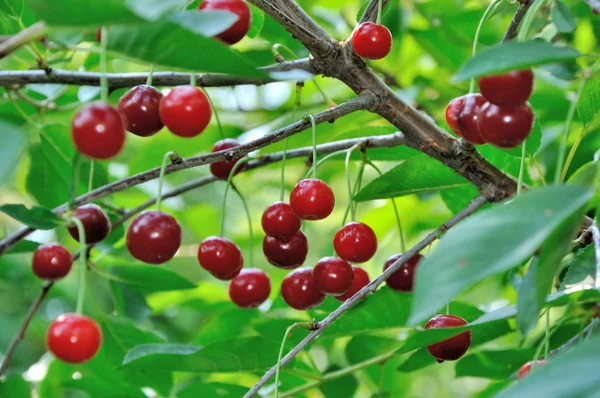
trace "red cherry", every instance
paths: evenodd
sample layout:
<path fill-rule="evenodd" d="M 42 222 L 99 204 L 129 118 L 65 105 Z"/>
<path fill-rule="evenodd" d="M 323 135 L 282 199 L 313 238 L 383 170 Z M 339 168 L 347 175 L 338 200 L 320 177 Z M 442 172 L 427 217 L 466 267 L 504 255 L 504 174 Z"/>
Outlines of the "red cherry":
<path fill-rule="evenodd" d="M 240 161 L 244 157 L 238 157 L 233 160 L 227 161 L 217 162 L 210 164 L 210 170 L 213 175 L 217 178 L 221 180 L 227 180 L 230 174 L 236 163 Z M 211 152 L 216 152 L 233 148 L 238 146 L 241 144 L 239 142 L 233 139 L 224 139 L 215 143 L 213 147 Z M 236 171 L 236 175 L 245 167 L 240 165 Z"/>
<path fill-rule="evenodd" d="M 284 239 L 288 239 L 292 237 L 300 230 L 302 222 L 296 215 L 289 204 L 284 202 L 275 202 L 268 207 L 264 212 L 262 218 L 262 226 L 265 233 L 271 236 Z"/>
<path fill-rule="evenodd" d="M 235 277 L 231 281 L 229 287 L 229 294 L 233 303 L 242 308 L 253 308 L 257 307 L 266 301 L 270 295 L 271 289 L 270 279 L 266 273 L 259 269 L 244 269 Z"/>
<path fill-rule="evenodd" d="M 283 279 L 281 287 L 281 295 L 285 302 L 291 307 L 297 310 L 306 310 L 314 308 L 321 304 L 326 297 L 316 289 L 313 276 L 313 270 L 309 268 L 303 267 L 304 268 L 299 268 L 291 272 Z"/>
<path fill-rule="evenodd" d="M 353 266 L 352 268 L 354 275 L 354 280 L 349 290 L 345 294 L 334 297 L 341 302 L 345 301 L 353 296 L 359 291 L 371 282 L 369 276 L 365 270 L 357 266 Z"/>
<path fill-rule="evenodd" d="M 469 330 L 455 336 L 437 343 L 427 346 L 427 348 L 431 355 L 435 357 L 440 363 L 446 360 L 456 360 L 462 357 L 467 351 L 471 343 L 472 336 L 472 332 Z M 426 323 L 425 329 L 453 328 L 467 325 L 467 322 L 463 319 L 459 317 L 450 315 L 436 315 Z"/>
<path fill-rule="evenodd" d="M 169 94 L 161 99 L 159 106 L 159 111 L 160 117 L 165 126 L 174 134 L 181 137 L 187 138 L 196 136 L 203 132 L 208 125 L 212 115 L 212 109 L 208 98 L 204 92 L 197 88 L 189 85 L 175 87 Z"/>
<path fill-rule="evenodd" d="M 223 10 L 234 14 L 239 17 L 233 25 L 223 32 L 217 35 L 216 37 L 227 44 L 232 45 L 240 41 L 248 32 L 250 28 L 252 20 L 252 15 L 249 7 L 245 1 L 241 0 L 204 0 L 198 7 L 199 10 Z"/>
<path fill-rule="evenodd" d="M 243 266 L 243 258 L 240 248 L 233 242 L 225 238 L 217 236 L 213 236 L 205 239 L 200 245 L 198 253 L 199 264 L 216 278 L 222 280 L 230 280 L 239 274 Z"/>
<path fill-rule="evenodd" d="M 45 280 L 56 280 L 62 278 L 68 274 L 72 266 L 73 259 L 69 251 L 61 245 L 56 243 L 51 243 L 39 246 L 34 253 L 32 261 L 32 269 L 34 274 L 39 278 Z"/>
<path fill-rule="evenodd" d="M 465 96 L 461 96 L 453 99 L 447 106 L 445 112 L 445 118 L 447 123 L 450 128 L 457 136 L 462 137 L 462 133 L 460 125 L 458 121 L 458 116 L 464 104 Z"/>
<path fill-rule="evenodd" d="M 335 203 L 335 198 L 333 192 L 328 184 L 318 179 L 305 179 L 300 181 L 295 185 L 290 194 L 290 205 L 293 211 L 300 219 L 307 220 L 321 220 L 330 215 L 333 210 Z"/>
<path fill-rule="evenodd" d="M 340 258 L 349 262 L 364 263 L 373 257 L 377 249 L 377 239 L 373 230 L 366 224 L 359 222 L 350 222 L 338 230 L 334 237 L 334 249 Z"/>
<path fill-rule="evenodd" d="M 479 131 L 478 122 L 479 114 L 486 103 L 485 98 L 479 94 L 469 94 L 456 98 L 450 102 L 446 109 L 446 120 L 452 131 L 469 142 L 476 145 L 481 145 L 487 143 Z"/>
<path fill-rule="evenodd" d="M 390 276 L 386 281 L 387 285 L 394 290 L 404 292 L 411 292 L 413 288 L 414 279 L 417 266 L 424 257 L 420 254 L 416 254 Z M 384 271 L 386 270 L 402 257 L 402 254 L 395 254 L 388 258 L 384 266 Z"/>
<path fill-rule="evenodd" d="M 139 85 L 132 88 L 123 95 L 120 99 L 118 105 L 119 110 L 123 118 L 125 130 L 142 137 L 148 137 L 154 135 L 163 128 L 163 123 L 161 120 L 159 112 L 159 105 L 163 95 L 156 88 L 146 85 Z"/>
<path fill-rule="evenodd" d="M 534 118 L 533 110 L 529 104 L 525 103 L 517 107 L 506 108 L 502 108 L 490 103 L 483 107 L 479 116 L 478 126 L 482 136 L 488 142 L 496 147 L 505 148 L 513 148 L 518 146 L 525 141 L 533 128 Z"/>
<path fill-rule="evenodd" d="M 97 243 L 105 239 L 109 234 L 111 227 L 110 220 L 104 211 L 96 204 L 87 204 L 78 208 L 73 212 L 73 216 L 81 221 L 84 228 L 86 243 L 91 244 Z M 79 233 L 76 224 L 70 224 L 68 230 L 71 237 L 79 242 Z"/>
<path fill-rule="evenodd" d="M 125 132 L 122 119 L 118 111 L 109 105 L 102 103 L 95 103 L 84 107 L 78 111 L 72 121 L 72 138 L 77 149 L 81 153 L 93 159 L 97 159 L 102 160 L 111 158 L 117 155 L 121 150 L 124 145 L 125 139 Z"/>
<path fill-rule="evenodd" d="M 351 265 L 342 259 L 331 257 L 325 257 L 318 262 L 314 268 L 313 272 L 314 282 L 318 291 L 324 294 L 334 296 L 338 296 L 347 292 L 353 284 L 354 276 Z"/>
<path fill-rule="evenodd" d="M 357 55 L 363 58 L 375 60 L 383 58 L 389 54 L 392 46 L 392 36 L 390 32 L 385 26 L 370 22 L 366 22 L 359 25 L 352 34 L 352 46 Z"/>
<path fill-rule="evenodd" d="M 306 258 L 308 251 L 308 243 L 304 234 L 299 230 L 290 240 L 283 239 L 266 235 L 263 241 L 263 252 L 269 263 L 277 267 L 285 269 L 293 269 L 302 265 Z"/>
<path fill-rule="evenodd" d="M 518 376 L 519 380 L 522 379 L 530 373 L 532 369 L 533 364 L 535 363 L 535 368 L 545 365 L 548 361 L 544 360 L 538 360 L 534 361 L 529 361 L 523 365 L 520 369 L 518 373 Z"/>
<path fill-rule="evenodd" d="M 178 250 L 181 244 L 181 228 L 177 220 L 170 215 L 159 211 L 146 211 L 137 216 L 131 224 L 127 232 L 126 241 L 127 248 L 133 257 L 146 263 L 155 264 L 162 264 L 172 259 Z"/>
<path fill-rule="evenodd" d="M 507 73 L 482 77 L 478 81 L 481 94 L 491 103 L 503 107 L 512 107 L 524 104 L 530 97 L 533 90 L 534 76 L 531 69 L 524 69 L 526 70 L 512 71 Z"/>
<path fill-rule="evenodd" d="M 48 348 L 57 358 L 66 363 L 77 364 L 86 362 L 93 358 L 99 350 L 102 342 L 102 333 L 98 324 L 92 319 L 82 315 L 69 313 L 61 315 L 54 320 L 50 325 L 47 332 L 47 344 Z"/>
<path fill-rule="evenodd" d="M 102 35 L 102 31 L 100 28 L 96 30 L 95 35 L 96 41 L 99 43 L 101 43 Z"/>

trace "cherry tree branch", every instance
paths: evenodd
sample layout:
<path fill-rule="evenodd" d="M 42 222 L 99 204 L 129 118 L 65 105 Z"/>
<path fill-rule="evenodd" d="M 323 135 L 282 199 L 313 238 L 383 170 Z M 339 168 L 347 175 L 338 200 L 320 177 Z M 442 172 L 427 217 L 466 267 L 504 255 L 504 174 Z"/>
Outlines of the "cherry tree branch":
<path fill-rule="evenodd" d="M 46 30 L 46 25 L 42 22 L 38 22 L 23 30 L 16 34 L 9 37 L 5 40 L 0 43 L 0 59 L 8 55 L 17 49 L 27 44 L 32 41 L 39 39 L 45 34 Z"/>
<path fill-rule="evenodd" d="M 583 339 L 590 335 L 593 331 L 598 321 L 598 318 L 593 318 L 592 322 L 581 331 L 581 333 L 575 336 L 559 347 L 555 349 L 549 353 L 549 357 L 551 358 L 569 349 L 573 346 L 578 343 Z"/>
<path fill-rule="evenodd" d="M 512 20 L 503 38 L 503 42 L 509 41 L 513 39 L 517 36 L 519 26 L 523 18 L 532 4 L 534 0 L 519 0 L 520 5 L 514 15 Z"/>
<path fill-rule="evenodd" d="M 377 17 L 379 0 L 371 0 L 367 6 L 364 12 L 359 21 L 359 23 L 370 22 L 375 22 Z M 385 10 L 390 0 L 382 0 L 382 9 Z"/>

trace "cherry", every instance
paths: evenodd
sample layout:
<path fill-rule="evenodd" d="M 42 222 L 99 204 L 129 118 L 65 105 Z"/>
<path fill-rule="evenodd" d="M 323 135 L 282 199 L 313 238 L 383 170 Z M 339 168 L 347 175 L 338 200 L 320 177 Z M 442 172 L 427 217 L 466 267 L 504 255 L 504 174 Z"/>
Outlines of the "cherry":
<path fill-rule="evenodd" d="M 330 215 L 333 210 L 335 203 L 335 198 L 333 192 L 328 184 L 318 179 L 305 179 L 300 181 L 295 185 L 290 194 L 290 206 L 298 218 L 305 220 L 321 220 Z"/>
<path fill-rule="evenodd" d="M 84 107 L 78 111 L 72 121 L 72 138 L 77 149 L 81 153 L 91 158 L 102 160 L 111 158 L 117 155 L 121 150 L 124 145 L 125 139 L 125 132 L 122 119 L 118 111 L 109 105 L 102 103 L 96 103 Z"/>
<path fill-rule="evenodd" d="M 306 238 L 302 231 L 298 231 L 291 239 L 283 239 L 266 235 L 263 241 L 263 252 L 269 263 L 277 267 L 285 269 L 293 269 L 301 266 L 304 262 L 308 253 L 308 243 Z"/>
<path fill-rule="evenodd" d="M 325 257 L 318 262 L 314 268 L 313 272 L 314 282 L 317 289 L 320 292 L 327 295 L 338 296 L 347 292 L 353 284 L 354 276 L 351 265 L 342 259 L 331 257 Z"/>
<path fill-rule="evenodd" d="M 478 82 L 480 91 L 487 101 L 493 104 L 504 107 L 510 107 L 522 105 L 529 99 L 533 90 L 534 76 L 531 69 L 512 71 L 507 73 L 489 76 L 481 77 Z"/>
<path fill-rule="evenodd" d="M 243 266 L 243 258 L 240 248 L 233 242 L 225 238 L 217 236 L 212 236 L 207 238 L 200 244 L 198 254 L 198 259 L 201 266 L 218 279 L 223 280 L 230 280 L 239 274 Z"/>
<path fill-rule="evenodd" d="M 270 280 L 267 274 L 262 270 L 252 268 L 254 269 L 245 269 L 232 279 L 229 286 L 229 294 L 232 301 L 238 306 L 242 308 L 253 308 L 257 307 L 267 300 L 270 294 L 271 290 Z"/>
<path fill-rule="evenodd" d="M 482 136 L 488 142 L 496 147 L 505 148 L 513 148 L 518 146 L 525 141 L 533 127 L 534 115 L 531 107 L 527 102 L 517 107 L 506 108 L 502 108 L 490 103 L 483 107 L 479 116 L 478 126 Z"/>
<path fill-rule="evenodd" d="M 197 88 L 188 85 L 174 87 L 171 92 L 160 100 L 159 107 L 159 111 L 160 117 L 165 126 L 174 134 L 181 137 L 187 138 L 196 136 L 203 132 L 208 125 L 212 115 L 212 110 L 209 99 L 204 92 Z"/>
<path fill-rule="evenodd" d="M 34 274 L 39 278 L 45 280 L 56 280 L 62 278 L 68 274 L 72 266 L 73 259 L 69 251 L 64 247 L 56 242 L 39 246 L 34 253 L 32 261 L 32 269 Z"/>
<path fill-rule="evenodd" d="M 377 249 L 377 239 L 373 230 L 366 224 L 359 222 L 350 222 L 338 230 L 334 237 L 334 249 L 340 258 L 349 262 L 353 262 L 362 263 L 367 261 L 373 257 Z"/>
<path fill-rule="evenodd" d="M 268 207 L 264 212 L 262 218 L 262 226 L 265 233 L 270 236 L 285 239 L 291 238 L 300 230 L 302 222 L 296 215 L 289 204 L 284 202 L 275 202 Z"/>
<path fill-rule="evenodd" d="M 170 215 L 160 211 L 146 211 L 137 216 L 131 224 L 127 232 L 126 239 L 126 244 L 129 251 L 133 257 L 141 261 L 152 264 L 162 264 L 172 259 L 178 250 L 181 244 L 181 228 L 177 220 Z"/>
<path fill-rule="evenodd" d="M 98 324 L 93 319 L 77 314 L 69 313 L 61 315 L 54 320 L 50 325 L 47 332 L 47 345 L 49 350 L 59 359 L 67 363 L 76 364 L 87 362 L 95 356 L 99 350 L 102 342 L 102 333 Z"/>
<path fill-rule="evenodd" d="M 302 267 L 291 272 L 283 279 L 281 287 L 281 295 L 285 302 L 291 307 L 297 310 L 306 310 L 314 308 L 321 304 L 326 297 L 316 289 L 313 274 L 313 269 Z"/>
<path fill-rule="evenodd" d="M 437 343 L 427 346 L 427 348 L 431 355 L 435 357 L 440 363 L 446 360 L 456 360 L 462 357 L 467 351 L 471 343 L 472 336 L 472 332 L 469 330 L 455 336 Z M 457 316 L 447 315 L 436 315 L 426 323 L 425 329 L 432 329 L 460 327 L 468 324 L 464 319 Z"/>
<path fill-rule="evenodd" d="M 240 41 L 248 32 L 250 28 L 252 20 L 252 15 L 249 7 L 245 1 L 241 0 L 204 0 L 198 7 L 199 10 L 225 10 L 238 16 L 237 20 L 233 25 L 223 32 L 217 35 L 216 37 L 227 44 L 232 45 Z"/>
<path fill-rule="evenodd" d="M 143 137 L 153 136 L 164 127 L 159 114 L 159 104 L 164 95 L 155 88 L 147 85 L 139 85 L 132 88 L 123 95 L 119 100 L 118 107 L 123 119 L 125 129 L 134 134 Z"/>
<path fill-rule="evenodd" d="M 519 380 L 522 379 L 530 373 L 535 362 L 535 368 L 545 365 L 548 361 L 544 360 L 537 360 L 535 361 L 529 361 L 523 365 L 520 369 L 518 373 L 518 376 Z"/>
<path fill-rule="evenodd" d="M 416 254 L 390 276 L 386 281 L 387 285 L 394 290 L 404 292 L 411 292 L 413 288 L 414 279 L 417 266 L 424 257 L 420 254 Z M 402 254 L 395 254 L 388 258 L 384 266 L 384 271 L 386 270 L 402 257 Z"/>
<path fill-rule="evenodd" d="M 73 212 L 73 216 L 81 221 L 84 228 L 86 243 L 89 244 L 95 244 L 105 239 L 109 234 L 111 227 L 110 220 L 104 211 L 96 204 L 87 204 L 78 208 Z M 75 224 L 70 224 L 68 228 L 69 233 L 73 238 L 79 242 L 79 232 Z"/>
<path fill-rule="evenodd" d="M 453 99 L 446 108 L 446 121 L 453 132 L 472 144 L 479 145 L 487 143 L 479 131 L 478 122 L 479 114 L 486 103 L 485 98 L 479 94 L 468 94 L 463 96 Z"/>
<path fill-rule="evenodd" d="M 101 43 L 102 35 L 102 31 L 100 28 L 96 30 L 95 35 L 96 41 L 99 43 Z"/>
<path fill-rule="evenodd" d="M 352 34 L 352 46 L 357 55 L 363 58 L 375 60 L 383 58 L 389 54 L 392 46 L 392 36 L 390 32 L 385 26 L 370 22 L 366 22 L 359 25 Z"/>
<path fill-rule="evenodd" d="M 236 163 L 243 158 L 241 156 L 230 161 L 217 162 L 210 164 L 210 170 L 213 175 L 217 178 L 221 180 L 227 180 Z M 216 152 L 233 148 L 238 146 L 241 144 L 239 142 L 233 139 L 222 139 L 224 140 L 217 141 L 212 148 L 212 152 Z M 236 171 L 236 176 L 244 168 L 241 165 Z"/>
<path fill-rule="evenodd" d="M 345 301 L 353 296 L 364 287 L 370 283 L 370 279 L 369 276 L 365 270 L 357 266 L 353 266 L 352 268 L 354 275 L 354 280 L 351 286 L 347 292 L 342 295 L 334 297 L 341 302 Z"/>

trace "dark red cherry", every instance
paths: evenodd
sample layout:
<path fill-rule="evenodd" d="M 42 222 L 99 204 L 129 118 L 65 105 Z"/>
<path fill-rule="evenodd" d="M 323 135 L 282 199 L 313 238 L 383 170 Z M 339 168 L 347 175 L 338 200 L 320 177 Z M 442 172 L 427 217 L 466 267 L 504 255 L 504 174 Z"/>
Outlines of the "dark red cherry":
<path fill-rule="evenodd" d="M 100 242 L 106 238 L 110 232 L 111 226 L 110 220 L 104 211 L 97 204 L 87 204 L 78 208 L 73 212 L 73 216 L 81 221 L 84 227 L 86 243 L 89 244 L 94 244 Z M 70 224 L 68 230 L 71 237 L 79 242 L 79 233 L 76 224 Z"/>
<path fill-rule="evenodd" d="M 428 352 L 440 362 L 448 360 L 456 360 L 462 357 L 467 351 L 471 343 L 472 336 L 472 332 L 469 330 L 455 336 L 437 343 L 427 346 Z M 436 315 L 426 323 L 425 329 L 453 328 L 467 325 L 467 323 L 464 319 L 457 316 L 447 315 Z"/>
<path fill-rule="evenodd" d="M 32 269 L 34 274 L 39 278 L 45 280 L 56 280 L 62 278 L 68 274 L 72 266 L 73 259 L 69 251 L 64 247 L 56 242 L 39 246 L 34 253 L 32 261 Z"/>
<path fill-rule="evenodd" d="M 292 237 L 300 230 L 302 222 L 296 215 L 289 204 L 284 202 L 275 202 L 268 207 L 264 212 L 262 218 L 262 225 L 264 232 L 268 235 L 279 238 L 288 239 Z"/>
<path fill-rule="evenodd" d="M 446 120 L 452 131 L 469 142 L 476 145 L 481 145 L 487 143 L 479 131 L 478 122 L 479 114 L 486 103 L 485 98 L 479 94 L 469 94 L 453 99 L 446 109 Z"/>
<path fill-rule="evenodd" d="M 333 257 L 325 257 L 317 263 L 313 270 L 313 276 L 315 285 L 318 291 L 324 294 L 334 296 L 338 296 L 347 292 L 353 284 L 354 278 L 354 274 L 351 265 L 345 261 L 341 259 Z"/>
<path fill-rule="evenodd" d="M 277 267 L 285 269 L 293 269 L 302 265 L 306 258 L 308 251 L 308 243 L 306 238 L 302 231 L 298 231 L 291 239 L 283 239 L 266 235 L 263 241 L 263 252 L 269 263 Z"/>
<path fill-rule="evenodd" d="M 205 239 L 200 245 L 198 253 L 198 259 L 201 266 L 218 279 L 223 280 L 230 280 L 240 273 L 243 266 L 243 258 L 240 248 L 233 242 L 225 238 L 217 236 L 213 236 Z"/>
<path fill-rule="evenodd" d="M 161 99 L 159 106 L 159 111 L 160 117 L 165 126 L 174 134 L 181 137 L 187 138 L 196 136 L 203 132 L 208 125 L 212 115 L 212 109 L 208 98 L 204 92 L 197 88 L 188 85 L 174 87 L 171 92 Z"/>
<path fill-rule="evenodd" d="M 252 20 L 252 14 L 246 2 L 242 0 L 205 0 L 199 5 L 198 9 L 203 10 L 225 10 L 238 16 L 237 20 L 233 25 L 223 32 L 217 35 L 216 37 L 227 44 L 231 45 L 240 41 L 248 32 L 250 28 Z"/>
<path fill-rule="evenodd" d="M 54 320 L 50 325 L 47 332 L 47 346 L 50 352 L 61 361 L 72 364 L 78 364 L 86 362 L 90 360 L 96 355 L 100 348 L 102 341 L 102 333 L 98 324 L 93 319 L 77 314 L 70 313 L 61 315 Z"/>
<path fill-rule="evenodd" d="M 163 128 L 163 123 L 160 117 L 159 110 L 159 105 L 163 95 L 156 88 L 146 85 L 139 85 L 132 88 L 123 95 L 119 100 L 118 107 L 123 119 L 124 125 L 126 130 L 136 135 L 143 137 L 148 137 L 154 135 Z"/>
<path fill-rule="evenodd" d="M 518 376 L 519 380 L 523 378 L 528 375 L 531 371 L 534 364 L 535 362 L 535 367 L 536 369 L 541 366 L 545 365 L 548 361 L 544 360 L 538 360 L 534 361 L 529 361 L 523 365 L 520 369 L 518 373 Z"/>
<path fill-rule="evenodd" d="M 305 179 L 300 181 L 295 185 L 290 194 L 290 205 L 294 213 L 302 220 L 321 220 L 330 215 L 333 210 L 335 203 L 335 198 L 333 192 L 327 183 L 318 179 Z"/>
<path fill-rule="evenodd" d="M 334 237 L 334 248 L 339 257 L 344 260 L 350 262 L 362 263 L 367 261 L 373 257 L 377 249 L 377 239 L 373 230 L 366 224 L 359 222 L 350 222 L 338 230 Z"/>
<path fill-rule="evenodd" d="M 414 279 L 417 266 L 424 257 L 420 254 L 416 254 L 390 276 L 386 281 L 387 285 L 394 290 L 404 292 L 411 292 L 413 288 Z M 388 258 L 384 266 L 384 271 L 386 270 L 402 257 L 402 254 L 395 254 Z"/>
<path fill-rule="evenodd" d="M 518 146 L 526 140 L 532 130 L 534 122 L 534 116 L 533 111 L 530 105 L 526 103 L 516 107 L 506 108 L 502 108 L 488 102 L 482 109 L 479 116 L 478 126 L 482 136 L 489 143 L 497 147 L 504 148 L 513 148 Z"/>
<path fill-rule="evenodd" d="M 146 263 L 155 264 L 161 264 L 166 262 L 173 258 L 181 245 L 181 229 L 177 220 L 170 215 L 159 211 L 146 211 L 137 216 L 131 224 L 127 232 L 126 239 L 126 245 L 131 255 L 135 258 Z"/>
<path fill-rule="evenodd" d="M 299 268 L 291 272 L 283 279 L 281 287 L 281 295 L 285 302 L 291 307 L 297 310 L 306 310 L 314 308 L 321 304 L 326 297 L 316 289 L 313 278 L 313 270 L 309 268 L 303 267 L 304 268 Z"/>
<path fill-rule="evenodd" d="M 365 270 L 357 266 L 353 266 L 352 268 L 354 275 L 354 280 L 351 286 L 347 292 L 342 295 L 334 297 L 341 302 L 345 301 L 353 296 L 358 292 L 364 287 L 370 283 L 370 278 Z"/>
<path fill-rule="evenodd" d="M 99 43 L 101 43 L 102 35 L 102 31 L 100 28 L 96 30 L 95 35 L 96 41 Z"/>
<path fill-rule="evenodd" d="M 229 287 L 229 294 L 233 303 L 242 308 L 253 308 L 257 307 L 266 301 L 270 295 L 271 289 L 270 279 L 266 273 L 259 269 L 244 269 L 236 276 L 231 281 Z"/>
<path fill-rule="evenodd" d="M 487 101 L 493 104 L 504 107 L 514 107 L 524 104 L 530 97 L 533 90 L 534 76 L 531 69 L 512 71 L 507 73 L 489 76 L 481 77 L 478 82 L 480 91 Z"/>
<path fill-rule="evenodd" d="M 236 163 L 240 161 L 244 157 L 236 157 L 234 160 L 228 161 L 217 162 L 210 164 L 210 170 L 213 175 L 217 178 L 221 180 L 227 180 L 230 174 Z M 212 152 L 216 152 L 229 149 L 234 148 L 240 145 L 240 143 L 233 139 L 222 139 L 224 140 L 217 141 L 212 148 Z M 236 175 L 243 169 L 243 165 L 237 168 Z"/>
<path fill-rule="evenodd" d="M 462 137 L 462 133 L 460 125 L 458 121 L 458 116 L 464 104 L 465 96 L 461 96 L 453 99 L 447 106 L 445 112 L 445 118 L 447 123 L 449 127 L 457 136 Z"/>
<path fill-rule="evenodd" d="M 77 149 L 81 153 L 91 158 L 100 160 L 109 159 L 117 155 L 121 150 L 125 142 L 125 132 L 122 119 L 118 111 L 109 105 L 102 103 L 95 103 L 84 107 L 78 111 L 72 121 L 72 138 Z"/>
<path fill-rule="evenodd" d="M 385 26 L 370 22 L 366 22 L 359 25 L 352 34 L 352 46 L 357 55 L 363 58 L 376 60 L 383 58 L 389 54 L 392 46 L 392 36 L 390 32 Z"/>

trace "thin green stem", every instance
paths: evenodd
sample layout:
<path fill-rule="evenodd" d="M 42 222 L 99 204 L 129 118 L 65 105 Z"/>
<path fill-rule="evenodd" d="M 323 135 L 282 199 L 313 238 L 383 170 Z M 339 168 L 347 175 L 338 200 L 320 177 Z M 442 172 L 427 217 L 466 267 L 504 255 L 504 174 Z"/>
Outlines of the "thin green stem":
<path fill-rule="evenodd" d="M 93 186 L 94 170 L 95 163 L 93 159 L 91 159 L 90 162 L 90 167 L 88 183 L 88 192 L 92 191 L 93 190 Z"/>
<path fill-rule="evenodd" d="M 563 182 L 570 167 L 571 163 L 578 148 L 583 138 L 586 129 L 582 128 L 579 133 L 568 155 L 561 174 L 560 181 Z"/>
<path fill-rule="evenodd" d="M 281 169 L 281 180 L 280 197 L 280 201 L 284 201 L 285 191 L 285 170 L 289 140 L 287 137 L 284 141 L 284 146 L 282 158 Z M 292 111 L 291 115 L 293 120 L 295 120 L 297 110 L 301 105 L 303 83 L 296 83 L 296 88 L 294 105 Z M 313 158 L 313 162 L 315 161 Z"/>
<path fill-rule="evenodd" d="M 545 323 L 545 348 L 544 359 L 548 361 L 549 354 L 550 340 L 549 336 L 550 322 L 550 309 L 548 308 L 546 312 Z"/>
<path fill-rule="evenodd" d="M 83 309 L 85 294 L 85 289 L 86 281 L 85 276 L 87 269 L 86 265 L 87 261 L 87 246 L 86 242 L 85 231 L 82 221 L 75 217 L 69 218 L 69 222 L 75 224 L 77 228 L 78 232 L 79 242 L 79 250 L 80 274 L 80 278 L 78 291 L 78 295 L 76 307 L 76 314 L 83 314 Z"/>
<path fill-rule="evenodd" d="M 539 176 L 543 186 L 546 186 L 547 184 L 544 174 L 539 164 L 536 160 L 534 156 L 530 156 L 530 159 L 537 172 Z"/>
<path fill-rule="evenodd" d="M 230 186 L 232 185 L 232 180 L 238 169 L 244 165 L 244 164 L 250 160 L 247 157 L 236 162 L 229 175 L 226 184 L 222 204 L 221 215 L 221 219 L 220 236 L 224 236 L 225 224 L 225 220 L 226 208 L 227 198 Z"/>
<path fill-rule="evenodd" d="M 336 106 L 336 104 L 327 93 L 327 92 L 317 83 L 316 78 L 312 80 L 315 86 L 323 98 L 323 99 L 328 107 L 332 107 Z"/>
<path fill-rule="evenodd" d="M 146 81 L 146 85 L 148 86 L 152 86 L 153 79 L 154 65 L 155 64 L 151 64 L 149 69 L 148 76 Z"/>
<path fill-rule="evenodd" d="M 171 158 L 177 154 L 172 151 L 165 153 L 162 162 L 159 176 L 158 185 L 158 190 L 157 197 L 156 201 L 157 211 L 161 211 L 162 197 L 162 189 L 166 168 L 168 162 Z"/>
<path fill-rule="evenodd" d="M 583 79 L 580 83 L 576 92 L 576 94 L 571 103 L 568 111 L 560 144 L 559 149 L 554 181 L 557 184 L 563 181 L 564 175 L 566 175 L 566 169 L 564 171 L 566 151 L 571 124 L 576 110 L 579 99 L 587 81 L 587 79 Z"/>
<path fill-rule="evenodd" d="M 546 2 L 548 0 L 534 0 L 532 5 L 527 12 L 522 21 L 520 27 L 519 31 L 516 38 L 517 41 L 522 41 L 527 40 L 531 28 L 537 14 Z"/>
<path fill-rule="evenodd" d="M 249 257 L 248 266 L 252 268 L 254 256 L 253 245 L 254 247 L 253 232 L 251 214 L 246 199 L 240 191 L 235 184 L 232 184 L 232 188 L 237 194 L 242 202 L 247 217 L 248 227 L 249 247 L 248 252 L 249 250 Z"/>
<path fill-rule="evenodd" d="M 101 27 L 101 50 L 100 54 L 101 90 L 101 100 L 106 103 L 108 103 L 109 91 L 107 75 L 107 58 L 108 36 L 108 29 L 105 27 Z"/>
<path fill-rule="evenodd" d="M 190 85 L 194 87 L 198 86 L 197 85 L 197 77 L 195 73 L 191 73 L 190 76 Z"/>
<path fill-rule="evenodd" d="M 316 132 L 316 123 L 315 119 L 313 115 L 308 115 L 309 118 L 312 126 L 312 138 L 313 150 L 312 163 L 313 161 L 312 172 L 313 178 L 316 179 L 316 175 L 317 155 Z"/>
<path fill-rule="evenodd" d="M 358 192 L 362 178 L 364 174 L 365 167 L 365 163 L 363 162 L 360 167 L 359 170 L 357 179 L 354 186 L 353 193 L 354 191 L 353 197 Z M 348 206 L 346 208 L 342 221 L 341 226 L 345 226 L 347 218 L 350 211 L 350 206 L 352 202 L 349 202 Z"/>
<path fill-rule="evenodd" d="M 383 4 L 382 0 L 379 0 L 378 3 L 378 11 L 376 21 L 377 24 L 381 24 L 382 17 L 383 11 Z"/>
<path fill-rule="evenodd" d="M 343 154 L 347 153 L 348 149 L 343 149 L 329 154 L 325 156 L 316 163 L 315 167 L 317 168 L 323 164 L 325 162 L 333 157 Z M 311 167 L 305 175 L 304 178 L 308 178 L 314 169 Z"/>
<path fill-rule="evenodd" d="M 205 90 L 206 97 L 208 98 L 208 99 L 215 117 L 215 118 L 220 134 L 222 140 L 225 139 L 225 135 L 217 110 L 210 96 L 209 97 Z"/>
<path fill-rule="evenodd" d="M 518 180 L 517 191 L 517 196 L 521 195 L 522 191 L 523 182 L 524 176 L 524 167 L 526 156 L 526 141 L 524 141 L 522 145 L 522 150 L 520 164 Z"/>
<path fill-rule="evenodd" d="M 302 322 L 298 322 L 293 324 L 286 329 L 285 334 L 283 338 L 278 357 L 276 372 L 275 379 L 275 393 L 274 391 L 275 398 L 279 398 L 279 377 L 281 365 L 281 360 L 283 356 L 283 353 L 288 336 L 290 332 L 294 329 L 298 327 L 308 327 L 309 324 Z"/>
<path fill-rule="evenodd" d="M 77 196 L 77 186 L 79 181 L 80 169 L 82 161 L 82 158 L 78 151 L 76 152 L 73 159 L 72 166 L 72 171 L 71 176 L 69 197 L 68 206 L 69 209 L 72 209 L 74 204 L 75 199 Z"/>
<path fill-rule="evenodd" d="M 353 193 L 351 180 L 349 167 L 350 165 L 350 160 L 352 153 L 355 149 L 360 146 L 357 144 L 347 150 L 345 162 L 345 169 L 346 173 L 347 187 L 349 198 L 349 204 L 351 217 L 351 221 L 355 221 L 356 213 L 353 204 Z"/>
<path fill-rule="evenodd" d="M 449 301 L 446 305 L 446 313 L 448 316 L 451 312 L 450 302 Z"/>
<path fill-rule="evenodd" d="M 489 14 L 498 4 L 504 0 L 494 0 L 486 9 L 479 22 L 474 38 L 472 49 L 472 56 L 474 57 L 476 54 L 481 30 L 485 21 L 486 21 Z M 475 90 L 476 81 L 475 78 L 471 78 L 469 93 L 473 93 Z"/>

